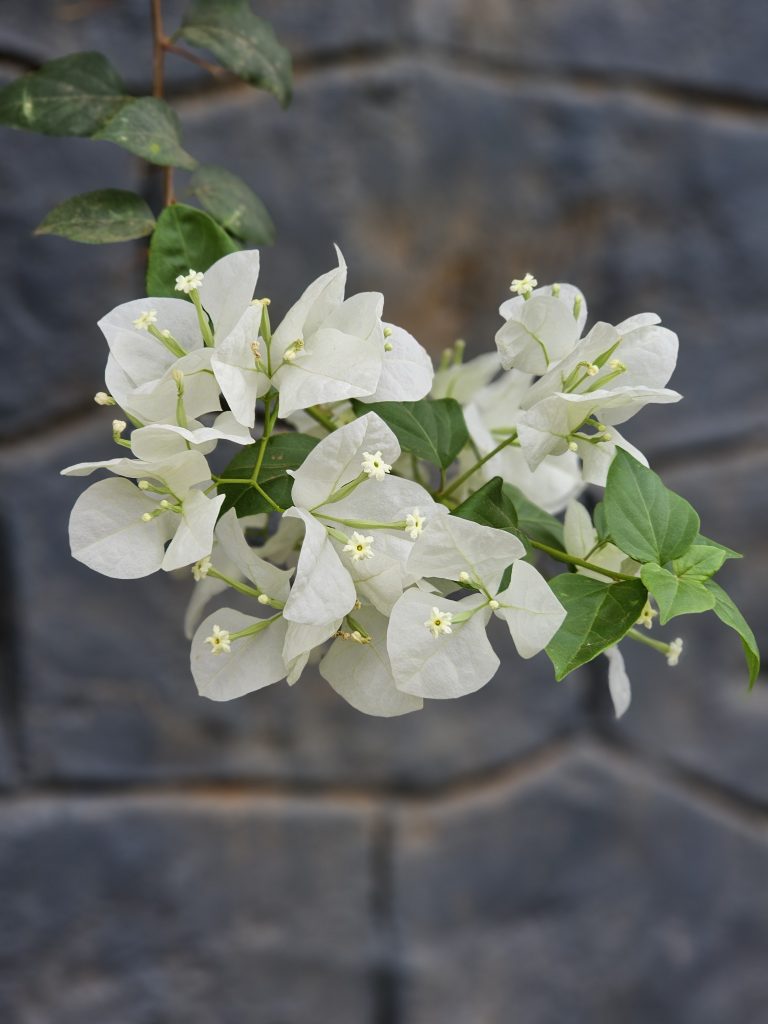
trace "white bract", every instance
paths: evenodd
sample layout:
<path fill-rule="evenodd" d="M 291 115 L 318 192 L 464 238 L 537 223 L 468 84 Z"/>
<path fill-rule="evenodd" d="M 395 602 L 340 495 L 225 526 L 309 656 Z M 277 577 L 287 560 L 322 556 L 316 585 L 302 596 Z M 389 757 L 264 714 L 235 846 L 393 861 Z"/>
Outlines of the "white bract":
<path fill-rule="evenodd" d="M 500 665 L 487 630 L 492 619 L 503 621 L 522 660 L 546 650 L 557 667 L 557 647 L 573 645 L 573 618 L 564 626 L 569 590 L 603 590 L 570 575 L 552 588 L 532 560 L 540 547 L 567 571 L 637 590 L 641 567 L 611 540 L 600 539 L 586 506 L 575 500 L 588 483 L 603 487 L 619 448 L 647 464 L 641 453 L 615 429 L 645 405 L 679 400 L 666 386 L 677 359 L 677 338 L 648 313 L 615 326 L 599 322 L 583 337 L 588 309 L 582 292 L 570 284 L 540 286 L 530 272 L 512 281 L 494 350 L 465 361 L 463 340 L 444 351 L 436 373 L 425 349 L 406 330 L 383 321 L 383 297 L 375 291 L 345 297 L 347 267 L 338 249 L 338 266 L 311 283 L 272 331 L 270 299 L 254 297 L 259 271 L 259 252 L 234 252 L 206 268 L 181 266 L 174 270 L 176 298 L 151 297 L 121 304 L 99 322 L 109 347 L 104 390 L 94 396 L 98 407 L 112 408 L 104 432 L 121 450 L 118 458 L 72 465 L 63 474 L 82 477 L 102 468 L 112 475 L 90 486 L 75 503 L 69 525 L 73 556 L 103 574 L 126 579 L 183 568 L 195 584 L 185 618 L 193 678 L 202 697 L 228 701 L 283 680 L 292 686 L 311 668 L 357 711 L 391 718 L 421 709 L 426 699 L 448 699 L 472 693 L 488 683 Z M 624 622 L 620 636 L 596 633 L 585 659 L 606 653 L 610 692 L 618 716 L 630 705 L 630 685 L 618 641 L 628 633 Z M 650 596 L 629 636 L 644 641 L 676 665 L 683 640 L 664 643 L 648 635 L 658 614 Z M 565 510 L 560 547 L 560 525 L 551 518 Z"/>

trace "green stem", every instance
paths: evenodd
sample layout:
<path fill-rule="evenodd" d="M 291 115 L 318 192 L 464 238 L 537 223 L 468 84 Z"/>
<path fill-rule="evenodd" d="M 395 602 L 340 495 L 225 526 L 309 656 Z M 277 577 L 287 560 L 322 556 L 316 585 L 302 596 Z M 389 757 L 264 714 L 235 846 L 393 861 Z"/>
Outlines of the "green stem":
<path fill-rule="evenodd" d="M 198 321 L 205 346 L 210 347 L 214 347 L 214 340 L 208 320 L 207 315 L 203 309 L 198 290 L 194 289 L 191 293 L 192 300 L 197 312 Z"/>
<path fill-rule="evenodd" d="M 318 406 L 305 408 L 305 412 L 314 420 L 329 432 L 334 432 L 337 428 L 336 424 L 330 416 L 322 411 Z"/>
<path fill-rule="evenodd" d="M 637 577 L 608 569 L 537 541 L 526 538 L 531 546 L 547 554 L 554 559 L 569 564 L 581 567 L 598 573 L 616 581 L 634 581 Z"/>
<path fill-rule="evenodd" d="M 323 513 L 316 513 L 317 518 L 330 521 L 354 529 L 394 529 L 403 530 L 407 527 L 405 520 L 391 523 L 385 523 L 362 520 L 337 518 Z"/>
<path fill-rule="evenodd" d="M 448 488 L 440 491 L 436 496 L 441 500 L 449 496 L 471 477 L 480 467 L 489 461 L 517 439 L 517 430 L 506 438 L 465 472 L 451 482 Z"/>

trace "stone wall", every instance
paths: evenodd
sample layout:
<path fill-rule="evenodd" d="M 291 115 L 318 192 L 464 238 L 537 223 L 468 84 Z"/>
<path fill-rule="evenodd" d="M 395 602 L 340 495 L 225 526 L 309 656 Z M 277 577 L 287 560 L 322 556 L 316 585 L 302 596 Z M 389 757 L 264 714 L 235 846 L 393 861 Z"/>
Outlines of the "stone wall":
<path fill-rule="evenodd" d="M 141 289 L 141 247 L 92 248 L 30 235 L 49 206 L 77 191 L 103 186 L 157 187 L 130 156 L 107 145 L 5 132 L 0 139 L 0 296 L 4 359 L 0 380 L 2 605 L 0 660 L 0 1020 L 13 1024 L 424 1024 L 765 1024 L 768 1001 L 768 690 L 747 691 L 738 639 L 704 619 L 678 620 L 687 650 L 676 672 L 633 650 L 634 707 L 618 727 L 611 718 L 601 663 L 556 685 L 543 658 L 523 666 L 506 644 L 503 671 L 480 693 L 399 721 L 368 720 L 349 709 L 315 676 L 223 706 L 196 697 L 180 625 L 189 583 L 168 577 L 125 583 L 98 576 L 69 559 L 66 518 L 82 484 L 56 475 L 63 464 L 110 453 L 109 412 L 93 407 L 106 355 L 95 319 Z M 459 335 L 487 347 L 510 278 L 531 268 L 541 280 L 575 280 L 603 320 L 653 308 L 682 336 L 677 385 L 687 400 L 637 417 L 631 433 L 672 485 L 697 504 L 706 533 L 750 554 L 748 565 L 729 563 L 724 579 L 767 645 L 764 583 L 768 569 L 768 355 L 768 116 L 768 10 L 756 0 L 576 0 L 262 1 L 255 7 L 274 22 L 297 59 L 297 95 L 289 112 L 243 88 L 211 86 L 192 65 L 171 64 L 170 79 L 191 152 L 233 168 L 260 191 L 277 221 L 279 243 L 264 255 L 263 288 L 279 309 L 333 260 L 331 242 L 340 242 L 351 268 L 351 286 L 384 290 L 388 313 L 436 351 Z M 74 49 L 104 49 L 136 89 L 146 85 L 149 68 L 145 2 L 44 0 L 1 5 L 0 80 Z M 170 24 L 184 4 L 168 0 Z"/>

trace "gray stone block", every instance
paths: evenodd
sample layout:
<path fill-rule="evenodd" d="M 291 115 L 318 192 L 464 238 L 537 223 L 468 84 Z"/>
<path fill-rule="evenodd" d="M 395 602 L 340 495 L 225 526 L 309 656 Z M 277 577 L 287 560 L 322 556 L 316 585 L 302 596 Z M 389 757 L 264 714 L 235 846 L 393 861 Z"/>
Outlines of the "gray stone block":
<path fill-rule="evenodd" d="M 501 628 L 494 637 L 505 667 L 483 691 L 460 701 L 433 702 L 426 711 L 397 720 L 371 719 L 352 710 L 311 670 L 294 689 L 281 684 L 232 703 L 219 704 L 198 697 L 190 674 L 188 644 L 182 634 L 182 617 L 190 586 L 188 579 L 159 574 L 141 581 L 117 581 L 95 574 L 70 558 L 66 529 L 70 508 L 88 480 L 58 477 L 59 468 L 72 462 L 111 455 L 109 409 L 81 426 L 63 433 L 55 444 L 41 442 L 24 446 L 4 463 L 10 550 L 17 582 L 19 667 L 30 770 L 37 779 L 119 781 L 174 778 L 246 778 L 422 787 L 492 770 L 579 726 L 583 691 L 578 676 L 558 686 L 544 657 L 523 664 Z"/>
<path fill-rule="evenodd" d="M 499 321 L 496 310 L 512 278 L 530 268 L 542 280 L 572 280 L 588 293 L 592 318 L 617 321 L 642 310 L 655 310 L 681 337 L 679 368 L 671 383 L 687 397 L 683 405 L 643 411 L 629 431 L 650 452 L 763 430 L 768 420 L 758 369 L 765 366 L 764 325 L 768 312 L 761 274 L 768 244 L 762 227 L 768 164 L 768 133 L 759 122 L 626 95 L 496 79 L 395 62 L 384 68 L 333 70 L 302 81 L 289 118 L 264 102 L 257 111 L 241 96 L 184 107 L 185 128 L 194 151 L 213 160 L 221 156 L 263 196 L 277 223 L 278 245 L 265 254 L 261 287 L 275 299 L 275 315 L 297 296 L 306 281 L 333 264 L 331 242 L 340 242 L 350 266 L 350 288 L 382 290 L 387 298 L 386 314 L 421 338 L 435 354 L 462 335 L 474 351 L 491 347 Z"/>
<path fill-rule="evenodd" d="M 33 237 L 34 229 L 53 206 L 75 194 L 106 187 L 141 189 L 139 165 L 133 156 L 106 143 L 77 139 L 54 139 L 0 128 L 0 184 L 3 244 L 0 254 L 0 303 L 2 307 L 6 362 L 0 383 L 0 436 L 7 437 L 83 407 L 103 384 L 106 345 L 95 324 L 98 318 L 119 302 L 135 296 L 142 288 L 142 253 L 138 244 L 128 243 L 96 247 L 52 237 Z"/>
<path fill-rule="evenodd" d="M 768 96 L 768 76 L 761 46 L 768 26 L 765 6 L 756 0 L 735 5 L 725 0 L 704 0 L 693 7 L 685 0 L 582 0 L 577 4 L 562 0 L 533 4 L 520 0 L 417 0 L 413 7 L 414 34 L 422 43 L 473 56 L 497 66 L 556 75 L 565 73 L 642 80 L 750 98 Z"/>
<path fill-rule="evenodd" d="M 330 1006 L 340 1024 L 362 1024 L 373 1020 L 371 962 L 374 949 L 369 913 L 371 893 L 371 818 L 365 806 L 213 794 L 202 796 L 43 798 L 8 803 L 0 808 L 0 887 L 4 924 L 0 945 L 0 1018 L 16 1024 L 102 1024 L 114 1020 L 126 1024 L 242 1024 L 297 1024 L 324 1019 Z"/>
<path fill-rule="evenodd" d="M 768 800 L 768 753 L 765 738 L 768 721 L 768 693 L 764 674 L 749 693 L 747 672 L 739 638 L 711 613 L 674 618 L 666 627 L 654 628 L 654 635 L 670 639 L 680 635 L 686 644 L 679 666 L 670 670 L 659 655 L 628 641 L 623 644 L 633 688 L 633 704 L 624 718 L 613 727 L 616 737 L 655 757 L 662 758 L 763 804 Z M 765 607 L 765 581 L 768 574 L 768 546 L 764 526 L 768 512 L 768 453 L 748 451 L 739 456 L 725 456 L 663 471 L 664 482 L 691 500 L 702 516 L 702 532 L 745 553 L 744 561 L 729 561 L 717 577 L 750 621 L 763 652 L 768 648 L 768 618 Z"/>
<path fill-rule="evenodd" d="M 404 1024 L 505 1024 L 512 1019 L 538 1024 L 648 1024 L 718 1024 L 725 1019 L 762 1024 L 768 991 L 763 952 L 768 935 L 768 863 L 765 827 L 745 823 L 603 756 L 591 753 L 569 756 L 535 776 L 435 804 L 418 804 L 402 812 L 396 838 L 394 885 L 401 986 L 400 1017 Z"/>

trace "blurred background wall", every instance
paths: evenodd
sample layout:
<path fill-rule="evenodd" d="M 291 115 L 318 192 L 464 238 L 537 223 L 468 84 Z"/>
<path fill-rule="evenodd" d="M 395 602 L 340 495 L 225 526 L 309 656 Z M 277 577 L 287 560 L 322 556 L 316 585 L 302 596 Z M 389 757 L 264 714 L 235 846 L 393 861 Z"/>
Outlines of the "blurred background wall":
<path fill-rule="evenodd" d="M 628 651 L 635 704 L 616 726 L 606 696 L 604 658 L 557 685 L 544 658 L 523 665 L 498 635 L 505 668 L 481 693 L 400 720 L 370 720 L 350 710 L 311 672 L 293 691 L 282 684 L 226 706 L 196 697 L 180 622 L 190 584 L 167 576 L 127 584 L 95 575 L 70 559 L 66 536 L 69 509 L 83 485 L 56 476 L 64 464 L 111 454 L 110 412 L 93 406 L 107 352 L 94 321 L 112 306 L 141 293 L 141 246 L 88 247 L 30 234 L 51 205 L 76 192 L 107 186 L 154 188 L 138 161 L 109 145 L 4 132 L 0 137 L 2 370 L 0 374 L 2 613 L 0 640 L 0 1020 L 7 1024 L 578 1024 L 764 1024 L 768 1018 L 768 690 L 748 694 L 739 642 L 713 619 L 676 620 L 687 649 L 675 672 L 642 650 Z M 748 564 L 729 563 L 725 580 L 766 645 L 768 345 L 768 8 L 758 0 L 314 0 L 258 0 L 296 57 L 298 89 L 289 111 L 239 86 L 215 87 L 190 65 L 169 63 L 170 82 L 189 148 L 199 159 L 232 167 L 263 196 L 278 226 L 278 244 L 264 254 L 261 290 L 280 310 L 333 261 L 331 242 L 340 242 L 351 269 L 350 288 L 384 290 L 387 317 L 407 327 L 436 352 L 462 335 L 474 350 L 490 347 L 509 280 L 531 269 L 541 281 L 570 280 L 586 290 L 592 317 L 614 321 L 650 308 L 679 333 L 682 404 L 641 413 L 629 432 L 668 481 L 701 509 L 704 532 L 749 554 Z M 136 89 L 148 85 L 147 5 L 137 0 L 1 0 L 0 79 L 75 49 L 102 49 Z M 174 28 L 184 3 L 167 0 L 167 23 Z"/>

